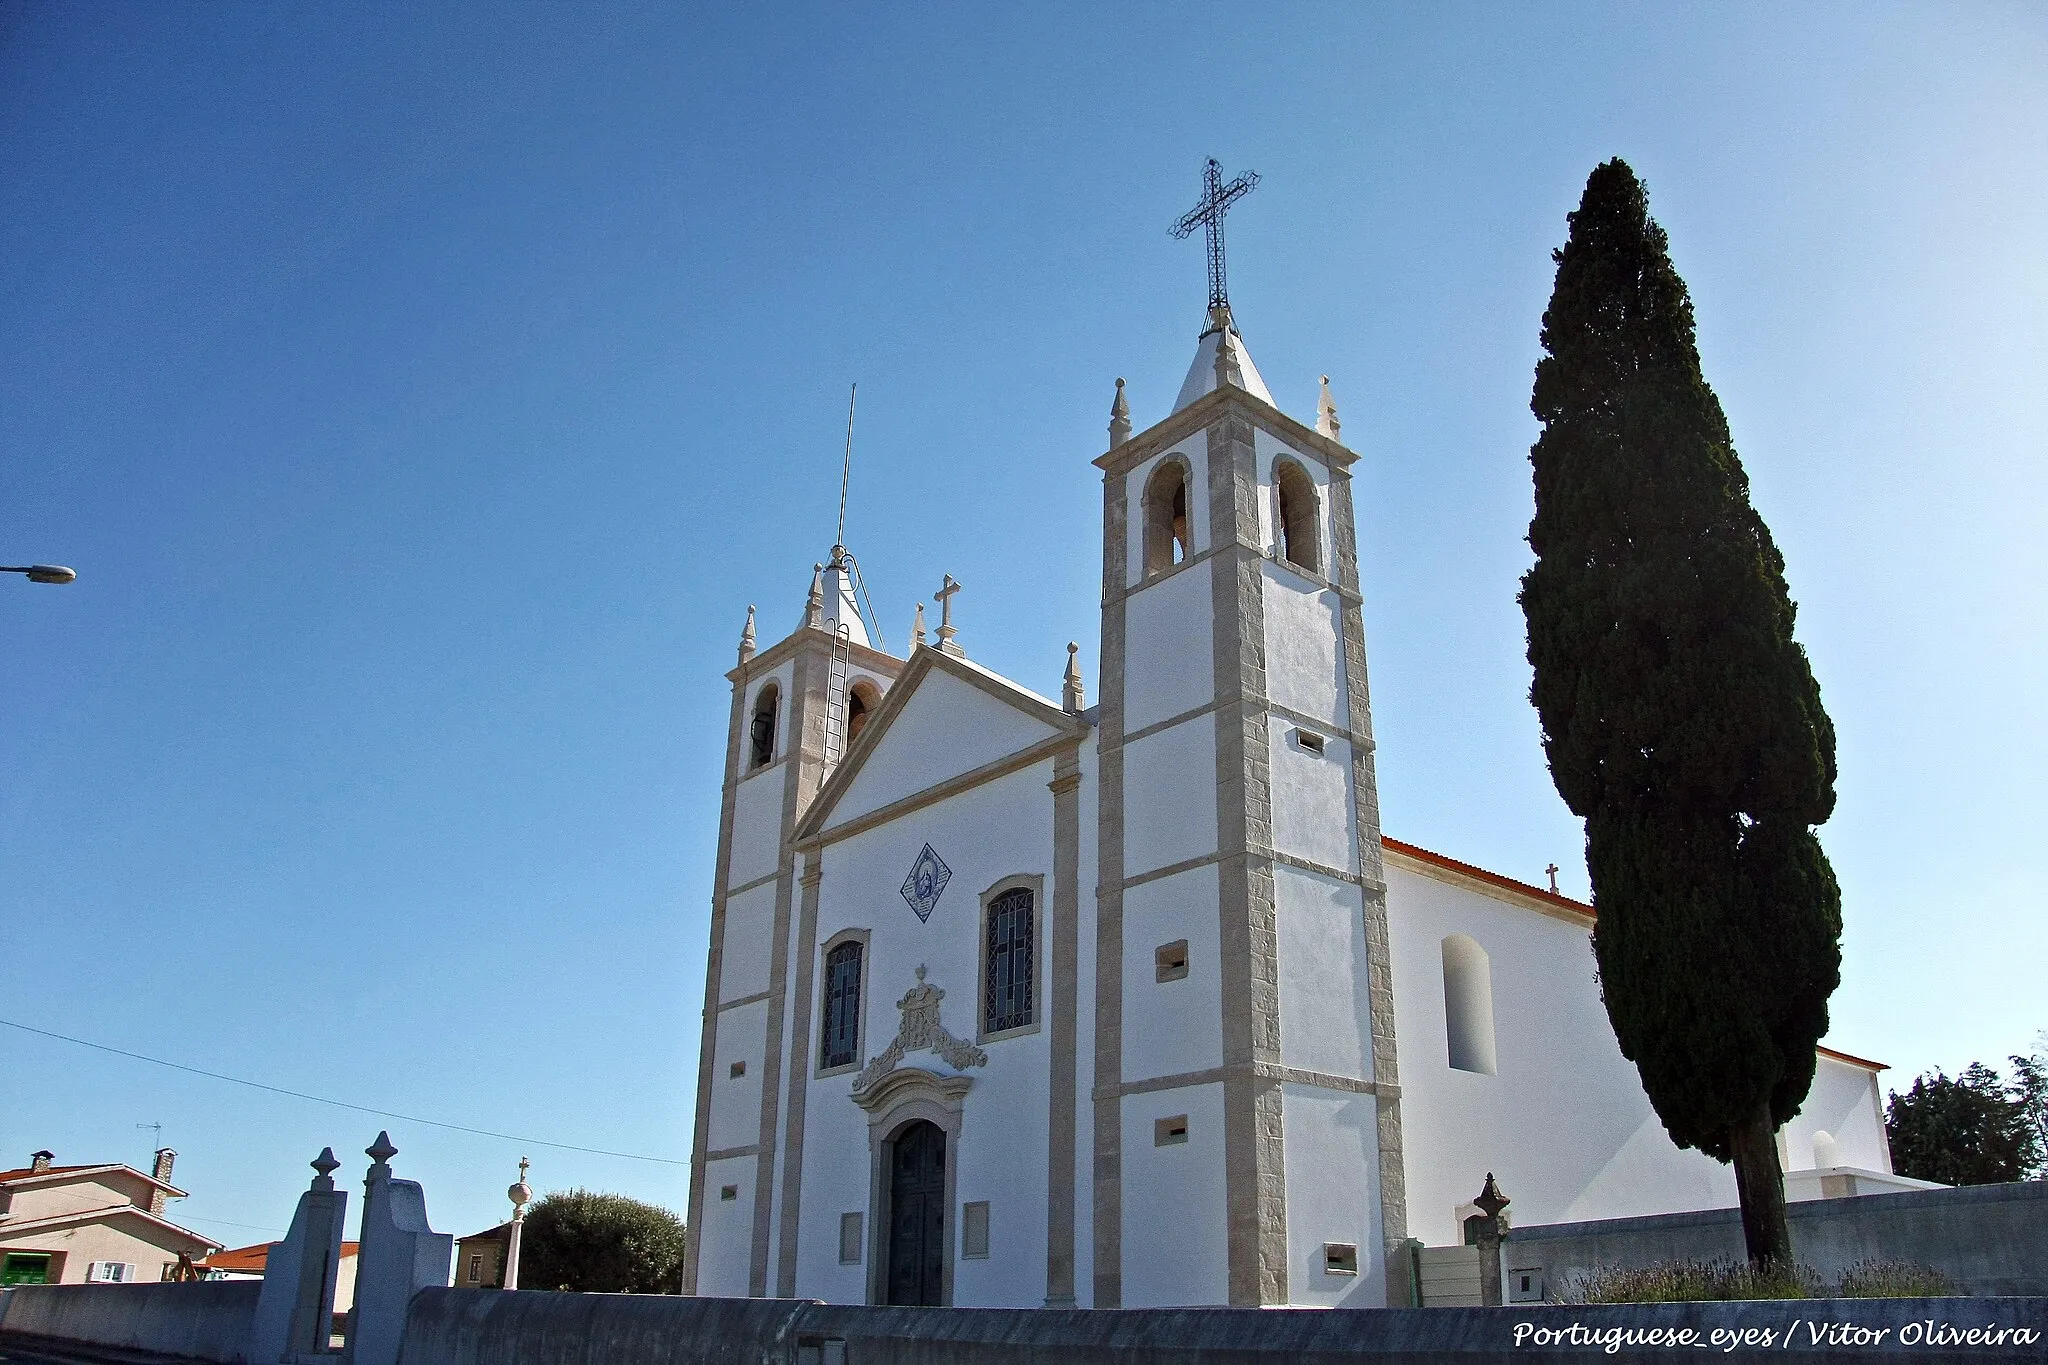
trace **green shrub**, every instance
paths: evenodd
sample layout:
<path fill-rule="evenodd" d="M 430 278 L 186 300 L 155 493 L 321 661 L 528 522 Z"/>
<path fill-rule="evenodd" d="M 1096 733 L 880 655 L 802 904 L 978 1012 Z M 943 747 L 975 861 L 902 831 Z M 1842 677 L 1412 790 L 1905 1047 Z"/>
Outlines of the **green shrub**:
<path fill-rule="evenodd" d="M 1929 1267 L 1898 1261 L 1867 1260 L 1859 1262 L 1845 1270 L 1834 1291 L 1834 1296 L 1842 1298 L 1893 1298 L 1953 1296 L 1960 1292 L 1957 1286 L 1940 1272 Z"/>
<path fill-rule="evenodd" d="M 1945 1296 L 1957 1293 L 1957 1287 L 1937 1270 L 1905 1262 L 1868 1260 L 1847 1268 L 1838 1281 L 1830 1282 L 1809 1266 L 1777 1264 L 1759 1268 L 1745 1262 L 1678 1260 L 1637 1267 L 1605 1266 L 1565 1278 L 1559 1289 L 1560 1302 L 1577 1305 L 1669 1302 L 1825 1298 L 1888 1298 Z"/>

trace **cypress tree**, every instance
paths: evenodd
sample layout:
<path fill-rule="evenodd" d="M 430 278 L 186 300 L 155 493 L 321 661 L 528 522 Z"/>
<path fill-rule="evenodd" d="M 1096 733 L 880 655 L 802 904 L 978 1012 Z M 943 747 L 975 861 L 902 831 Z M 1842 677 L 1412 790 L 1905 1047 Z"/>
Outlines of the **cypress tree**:
<path fill-rule="evenodd" d="M 1597 919 L 1594 941 L 1604 1000 L 1618 1041 L 1674 1142 L 1734 1165 L 1751 1260 L 1791 1259 L 1775 1132 L 1806 1100 L 1840 967 L 1840 890 L 1814 832 L 1834 807 L 1834 735 L 1801 646 L 1778 549 L 1754 509 L 1722 408 L 1700 369 L 1691 301 L 1633 170 L 1617 158 L 1593 170 L 1557 262 L 1531 404 L 1544 429 L 1531 451 L 1536 501 L 1529 539 L 1537 559 L 1521 584 L 1536 705 L 1555 787 L 1584 824 Z"/>

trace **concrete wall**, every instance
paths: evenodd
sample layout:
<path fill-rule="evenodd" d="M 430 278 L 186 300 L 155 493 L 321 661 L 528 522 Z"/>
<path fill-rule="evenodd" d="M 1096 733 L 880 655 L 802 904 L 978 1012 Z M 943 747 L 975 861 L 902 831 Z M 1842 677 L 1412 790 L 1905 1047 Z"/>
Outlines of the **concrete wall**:
<path fill-rule="evenodd" d="M 1087 1310 L 895 1309 L 819 1305 L 795 1300 L 722 1301 L 697 1298 L 427 1290 L 414 1301 L 402 1359 L 405 1365 L 841 1365 L 1210 1365 L 1351 1365 L 1368 1356 L 1417 1365 L 1505 1365 L 1510 1361 L 1610 1362 L 1598 1334 L 1618 1329 L 1692 1331 L 1705 1343 L 1715 1331 L 1749 1331 L 1748 1349 L 1713 1349 L 1712 1359 L 1746 1362 L 1842 1360 L 1848 1353 L 1815 1349 L 1801 1324 L 1818 1319 L 1884 1332 L 1889 1343 L 1927 1319 L 1978 1328 L 1989 1322 L 2032 1338 L 1967 1352 L 1977 1362 L 2037 1361 L 2048 1334 L 2048 1302 L 2037 1300 L 1933 1300 L 1664 1305 L 1573 1309 L 1533 1307 L 1333 1312 L 1297 1309 Z M 1531 1348 L 1534 1329 L 1567 1330 L 1575 1324 L 1594 1339 L 1577 1348 Z"/>
<path fill-rule="evenodd" d="M 1829 1277 L 1866 1260 L 1904 1261 L 1933 1267 L 1972 1295 L 2048 1295 L 2048 1182 L 2030 1182 L 1808 1201 L 1789 1205 L 1788 1216 L 1795 1259 Z M 1513 1228 L 1502 1250 L 1507 1272 L 1540 1270 L 1547 1297 L 1555 1298 L 1566 1277 L 1604 1265 L 1640 1266 L 1663 1260 L 1741 1260 L 1745 1253 L 1738 1209 L 1731 1208 L 1662 1216 Z"/>
<path fill-rule="evenodd" d="M 248 1341 L 262 1284 L 261 1280 L 186 1283 L 18 1286 L 4 1294 L 4 1315 L 0 1315 L 0 1343 L 19 1337 L 55 1339 L 94 1346 L 231 1364 L 248 1360 Z"/>

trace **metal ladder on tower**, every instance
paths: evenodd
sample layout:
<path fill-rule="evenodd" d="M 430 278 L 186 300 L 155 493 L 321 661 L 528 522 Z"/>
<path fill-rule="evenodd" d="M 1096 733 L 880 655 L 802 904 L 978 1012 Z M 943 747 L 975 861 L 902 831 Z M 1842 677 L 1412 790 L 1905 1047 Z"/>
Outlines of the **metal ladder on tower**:
<path fill-rule="evenodd" d="M 850 663 L 850 629 L 842 622 L 837 625 L 833 649 L 828 669 L 824 745 L 823 771 L 828 776 L 843 756 L 846 745 L 848 678 Z"/>

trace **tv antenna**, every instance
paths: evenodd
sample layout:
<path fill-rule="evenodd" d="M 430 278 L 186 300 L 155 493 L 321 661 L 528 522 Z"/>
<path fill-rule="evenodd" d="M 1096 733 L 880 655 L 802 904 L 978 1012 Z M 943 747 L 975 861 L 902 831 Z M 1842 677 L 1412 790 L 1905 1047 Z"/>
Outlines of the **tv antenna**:
<path fill-rule="evenodd" d="M 844 544 L 844 533 L 850 476 L 851 447 L 857 396 L 857 381 L 850 386 L 848 415 L 842 469 L 842 479 L 837 528 L 832 554 L 833 567 L 849 571 L 866 614 L 866 623 L 873 631 L 877 643 L 883 651 L 887 651 L 886 638 L 868 592 L 857 560 Z"/>
<path fill-rule="evenodd" d="M 163 1126 L 160 1121 L 149 1123 L 139 1123 L 135 1125 L 137 1130 L 150 1130 L 153 1134 L 154 1150 L 160 1150 L 162 1146 L 161 1137 Z"/>

